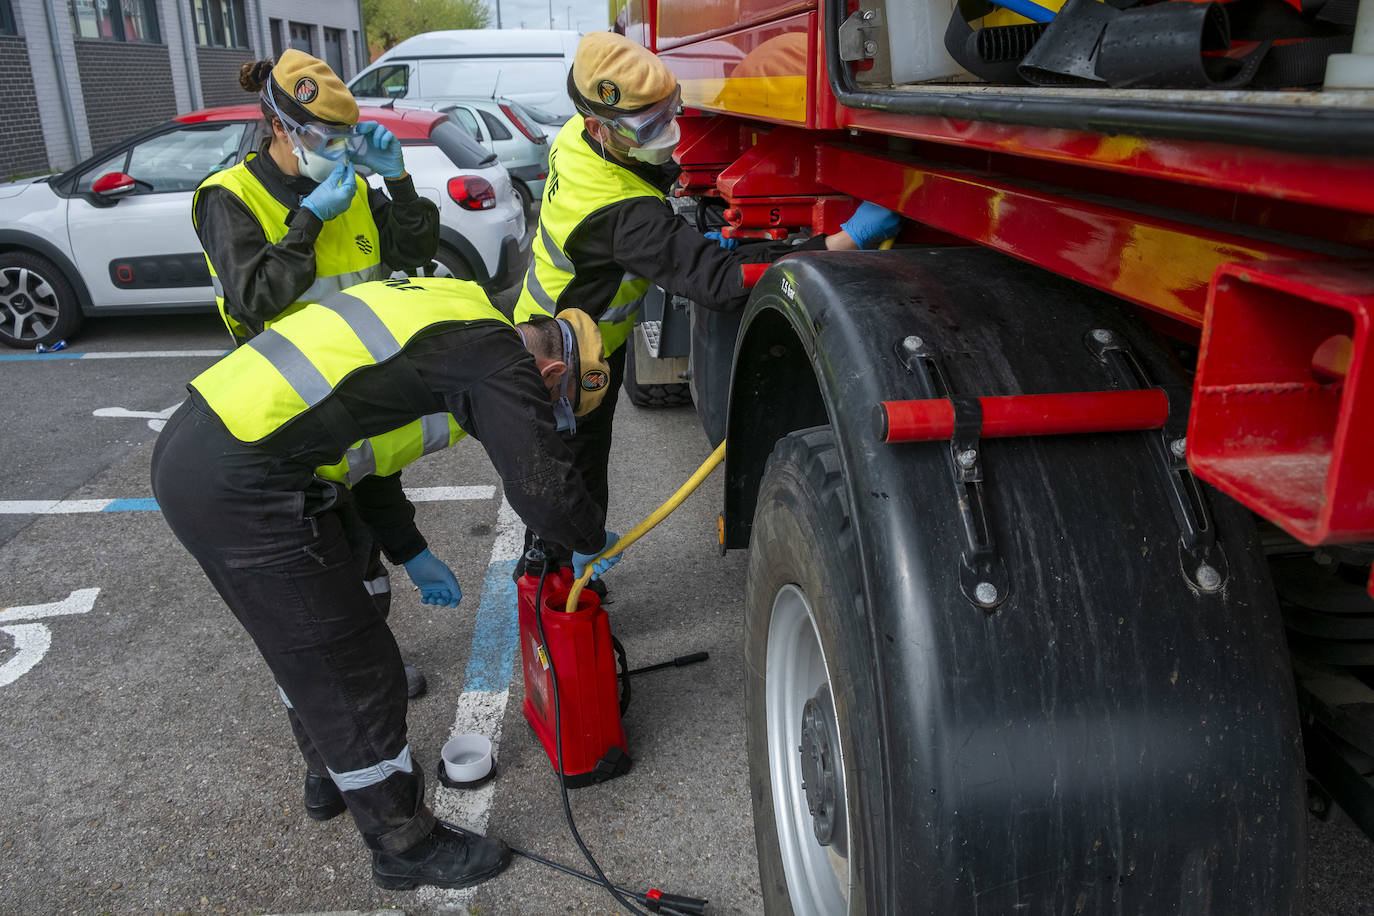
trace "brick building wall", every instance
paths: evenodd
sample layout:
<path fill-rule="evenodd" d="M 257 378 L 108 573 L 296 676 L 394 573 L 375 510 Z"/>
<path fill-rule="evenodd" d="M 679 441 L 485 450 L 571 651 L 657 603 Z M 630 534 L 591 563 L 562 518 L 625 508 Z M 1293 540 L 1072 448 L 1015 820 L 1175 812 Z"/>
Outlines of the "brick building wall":
<path fill-rule="evenodd" d="M 47 171 L 48 159 L 27 46 L 25 38 L 0 36 L 0 85 L 6 88 L 0 96 L 0 123 L 4 123 L 6 142 L 0 145 L 0 182 L 14 176 Z"/>
<path fill-rule="evenodd" d="M 242 63 L 257 59 L 254 51 L 249 49 L 225 49 L 200 46 L 196 51 L 201 92 L 205 107 L 246 103 L 255 101 L 255 97 L 244 91 L 237 80 Z"/>
<path fill-rule="evenodd" d="M 90 141 L 94 149 L 99 149 L 177 115 L 169 50 L 166 45 L 92 40 L 76 40 L 75 47 Z"/>

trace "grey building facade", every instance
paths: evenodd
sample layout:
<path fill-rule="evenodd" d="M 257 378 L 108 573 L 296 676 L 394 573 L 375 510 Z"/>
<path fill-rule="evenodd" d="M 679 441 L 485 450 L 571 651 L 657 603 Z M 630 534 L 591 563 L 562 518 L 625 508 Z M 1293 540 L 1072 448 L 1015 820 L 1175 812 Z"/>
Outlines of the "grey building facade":
<path fill-rule="evenodd" d="M 253 101 L 237 84 L 238 67 L 245 61 L 275 56 L 293 46 L 326 60 L 346 81 L 367 62 L 358 0 L 0 0 L 0 121 L 10 142 L 0 145 L 0 182 L 13 176 L 66 169 L 101 148 L 176 115 L 200 108 Z"/>

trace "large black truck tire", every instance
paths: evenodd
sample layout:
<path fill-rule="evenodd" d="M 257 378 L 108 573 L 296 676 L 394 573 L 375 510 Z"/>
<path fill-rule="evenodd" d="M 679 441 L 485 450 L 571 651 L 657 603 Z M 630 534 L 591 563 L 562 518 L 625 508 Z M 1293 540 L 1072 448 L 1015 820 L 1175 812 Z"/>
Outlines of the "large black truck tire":
<path fill-rule="evenodd" d="M 883 797 L 881 760 L 871 738 L 876 725 L 873 686 L 862 674 L 872 669 L 853 609 L 862 602 L 861 569 L 832 430 L 821 427 L 792 433 L 780 441 L 769 459 L 761 491 L 748 574 L 745 632 L 747 735 L 751 795 L 756 813 L 756 833 L 766 913 L 802 916 L 871 912 L 864 904 L 869 884 L 882 874 L 872 867 L 882 841 L 869 829 L 879 821 L 867 807 Z"/>
<path fill-rule="evenodd" d="M 988 251 L 949 250 L 795 255 L 770 269 L 745 310 L 733 376 L 726 476 L 726 545 L 751 549 L 746 597 L 746 719 L 757 845 L 766 911 L 775 914 L 1055 914 L 1292 916 L 1302 912 L 1305 799 L 1298 712 L 1278 605 L 1251 515 L 1236 503 L 1195 481 L 1176 454 L 1188 411 L 1186 376 L 1167 346 L 1118 302 Z M 931 398 L 928 365 L 938 364 L 945 395 L 962 398 L 1162 386 L 1176 406 L 1164 431 L 888 444 L 874 414 L 880 401 Z"/>

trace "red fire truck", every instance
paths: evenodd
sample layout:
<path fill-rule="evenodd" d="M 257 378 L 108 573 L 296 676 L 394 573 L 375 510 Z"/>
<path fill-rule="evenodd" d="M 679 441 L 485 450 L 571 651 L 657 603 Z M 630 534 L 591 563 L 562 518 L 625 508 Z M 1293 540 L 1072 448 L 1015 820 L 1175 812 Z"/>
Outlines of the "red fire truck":
<path fill-rule="evenodd" d="M 655 51 L 679 76 L 685 104 L 678 205 L 685 217 L 743 240 L 833 232 L 863 199 L 908 218 L 892 251 L 796 253 L 766 270 L 742 314 L 720 315 L 666 296 L 632 343 L 641 382 L 666 357 L 689 360 L 692 391 L 710 437 L 728 440 L 722 548 L 750 548 L 746 629 L 748 748 L 762 889 L 769 913 L 1287 913 L 1301 911 L 1307 809 L 1334 799 L 1368 832 L 1374 825 L 1374 602 L 1368 592 L 1374 530 L 1374 92 L 1122 87 L 1086 79 L 1056 87 L 979 83 L 931 50 L 930 22 L 950 19 L 954 5 L 901 0 L 632 0 L 613 4 L 618 29 Z"/>

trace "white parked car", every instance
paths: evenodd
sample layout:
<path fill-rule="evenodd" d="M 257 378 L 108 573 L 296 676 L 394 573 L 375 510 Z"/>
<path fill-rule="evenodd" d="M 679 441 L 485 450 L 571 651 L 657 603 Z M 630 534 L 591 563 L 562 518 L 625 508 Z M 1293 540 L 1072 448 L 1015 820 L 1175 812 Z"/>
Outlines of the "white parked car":
<path fill-rule="evenodd" d="M 247 103 L 186 114 L 109 148 L 62 174 L 22 182 L 0 183 L 0 344 L 28 348 L 72 336 L 86 316 L 214 309 L 214 297 L 203 255 L 191 221 L 191 198 L 196 187 L 208 175 L 257 149 L 267 128 L 258 105 Z M 418 108 L 362 108 L 361 119 L 379 121 L 400 138 L 418 193 L 440 206 L 439 274 L 476 280 L 492 290 L 510 286 L 523 272 L 529 256 L 523 204 L 503 166 L 445 114 Z M 372 175 L 369 183 L 380 186 L 381 176 Z"/>

